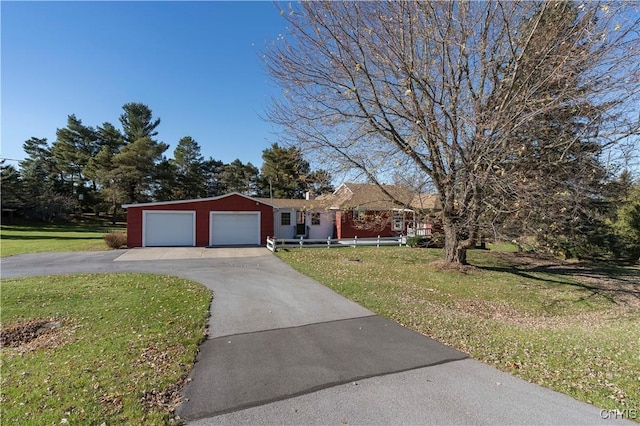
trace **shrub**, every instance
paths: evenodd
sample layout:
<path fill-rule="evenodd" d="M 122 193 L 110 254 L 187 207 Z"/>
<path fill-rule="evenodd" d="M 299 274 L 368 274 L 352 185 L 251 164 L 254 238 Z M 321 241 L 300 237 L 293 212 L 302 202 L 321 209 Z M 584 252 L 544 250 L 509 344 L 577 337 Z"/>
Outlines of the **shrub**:
<path fill-rule="evenodd" d="M 125 233 L 119 232 L 111 232 L 103 236 L 104 240 L 108 247 L 114 249 L 118 249 L 127 246 L 127 237 Z"/>
<path fill-rule="evenodd" d="M 424 236 L 415 236 L 407 238 L 407 244 L 408 246 L 413 248 L 418 247 L 427 247 L 429 242 L 428 238 Z"/>

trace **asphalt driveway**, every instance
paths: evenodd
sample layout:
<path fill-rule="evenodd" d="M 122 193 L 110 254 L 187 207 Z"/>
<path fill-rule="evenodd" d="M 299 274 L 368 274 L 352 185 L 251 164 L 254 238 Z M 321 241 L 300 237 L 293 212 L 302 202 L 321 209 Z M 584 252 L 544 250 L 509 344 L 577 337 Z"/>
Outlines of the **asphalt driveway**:
<path fill-rule="evenodd" d="M 461 353 L 376 315 L 295 271 L 272 254 L 247 251 L 228 256 L 221 251 L 214 255 L 189 257 L 165 254 L 156 259 L 135 259 L 125 251 L 23 255 L 1 259 L 1 277 L 88 272 L 145 272 L 173 274 L 200 282 L 214 292 L 208 338 L 203 344 L 189 382 L 183 392 L 184 400 L 177 413 L 194 424 L 446 424 L 609 424 L 620 421 L 595 407 L 515 378 L 467 357 Z"/>

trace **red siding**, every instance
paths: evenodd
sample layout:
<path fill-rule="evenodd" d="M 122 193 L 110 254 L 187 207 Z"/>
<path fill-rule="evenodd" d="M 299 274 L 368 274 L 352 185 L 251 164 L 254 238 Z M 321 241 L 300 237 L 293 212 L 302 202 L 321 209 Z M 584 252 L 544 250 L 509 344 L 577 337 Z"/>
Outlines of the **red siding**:
<path fill-rule="evenodd" d="M 380 212 L 368 211 L 366 215 L 377 216 L 381 216 L 385 219 L 380 220 L 378 224 L 370 222 L 354 222 L 354 210 L 337 212 L 336 217 L 337 238 L 353 238 L 357 236 L 359 238 L 374 238 L 378 236 L 384 237 L 397 236 L 407 231 L 392 231 L 391 211 Z"/>
<path fill-rule="evenodd" d="M 266 244 L 266 238 L 273 235 L 273 208 L 269 206 L 248 198 L 234 194 L 229 196 L 214 200 L 198 201 L 170 204 L 131 207 L 127 208 L 127 238 L 129 247 L 142 247 L 142 210 L 180 210 L 196 212 L 196 246 L 205 247 L 209 245 L 209 229 L 210 211 L 249 211 L 260 212 L 261 224 L 260 224 L 262 244 Z"/>
<path fill-rule="evenodd" d="M 142 208 L 137 208 L 129 207 L 127 210 L 127 243 L 128 247 L 142 247 Z"/>
<path fill-rule="evenodd" d="M 391 231 L 391 224 L 387 222 L 382 224 L 372 224 L 364 222 L 362 223 L 355 223 L 353 219 L 354 217 L 354 212 L 350 210 L 348 211 L 342 211 L 342 217 L 339 238 L 351 238 L 355 237 L 364 238 L 371 238 L 379 236 L 389 236 L 393 235 Z M 367 214 L 375 214 L 375 212 L 367 212 Z"/>

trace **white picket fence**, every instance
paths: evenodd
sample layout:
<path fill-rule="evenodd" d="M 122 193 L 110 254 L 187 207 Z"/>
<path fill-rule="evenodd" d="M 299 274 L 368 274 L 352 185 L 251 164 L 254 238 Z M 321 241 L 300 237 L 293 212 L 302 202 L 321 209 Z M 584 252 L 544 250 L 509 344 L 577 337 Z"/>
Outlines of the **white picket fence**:
<path fill-rule="evenodd" d="M 382 237 L 378 236 L 377 238 L 360 238 L 356 237 L 347 239 L 306 239 L 301 237 L 300 239 L 277 239 L 274 237 L 268 237 L 266 247 L 274 253 L 280 248 L 288 248 L 295 247 L 302 248 L 323 247 L 330 248 L 335 247 L 377 246 L 375 247 L 386 246 L 401 246 L 406 245 L 406 236 L 394 237 Z"/>

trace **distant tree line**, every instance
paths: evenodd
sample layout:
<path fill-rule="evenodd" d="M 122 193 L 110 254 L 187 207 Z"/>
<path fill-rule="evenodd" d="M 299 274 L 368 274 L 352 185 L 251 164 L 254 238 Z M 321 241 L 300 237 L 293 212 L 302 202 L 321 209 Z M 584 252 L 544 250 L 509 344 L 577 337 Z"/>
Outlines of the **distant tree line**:
<path fill-rule="evenodd" d="M 325 169 L 313 170 L 298 147 L 273 144 L 262 152 L 262 167 L 237 159 L 228 164 L 202 155 L 199 143 L 190 136 L 180 138 L 170 159 L 165 155 L 169 145 L 157 139 L 160 118 L 154 118 L 150 107 L 140 103 L 128 103 L 123 106 L 119 128 L 108 122 L 96 127 L 86 126 L 74 115 L 69 115 L 66 127 L 56 130 L 56 140 L 50 143 L 45 139 L 33 137 L 22 144 L 27 157 L 16 166 L 1 164 L 1 208 L 32 219 L 50 221 L 69 214 L 82 212 L 107 213 L 114 219 L 122 213 L 121 204 L 210 197 L 236 192 L 251 196 L 283 198 L 302 198 L 308 190 L 317 195 L 333 191 L 331 175 Z M 554 169 L 554 161 L 540 161 L 553 153 L 548 151 L 520 154 L 531 159 L 509 169 L 510 180 L 505 190 L 489 194 L 488 201 L 503 208 L 485 211 L 485 226 L 479 231 L 486 237 L 501 240 L 511 240 L 526 248 L 531 242 L 570 257 L 608 256 L 637 259 L 640 255 L 640 182 L 627 172 L 611 177 L 598 162 L 574 162 L 576 168 Z M 558 183 L 539 188 L 531 184 L 542 181 Z M 566 184 L 577 179 L 588 181 L 590 185 Z M 544 133 L 553 125 L 522 135 Z M 507 196 L 513 193 L 521 194 L 513 200 Z M 586 163 L 591 174 L 584 173 Z M 564 124 L 565 133 L 572 129 Z"/>
<path fill-rule="evenodd" d="M 56 140 L 51 143 L 45 138 L 32 137 L 22 144 L 27 157 L 16 167 L 2 164 L 2 210 L 14 210 L 30 218 L 48 220 L 73 212 L 87 211 L 97 213 L 109 212 L 115 219 L 122 203 L 131 203 L 212 197 L 231 192 L 238 192 L 250 196 L 292 198 L 302 198 L 307 190 L 319 194 L 332 190 L 331 177 L 325 170 L 312 170 L 299 149 L 292 147 L 287 148 L 274 144 L 262 152 L 263 164 L 260 169 L 250 162 L 243 163 L 239 158 L 228 164 L 210 157 L 205 160 L 198 142 L 188 135 L 179 140 L 171 158 L 166 156 L 169 145 L 157 139 L 160 118 L 154 118 L 151 108 L 141 103 L 126 103 L 119 118 L 120 129 L 108 122 L 96 127 L 88 126 L 73 114 L 68 116 L 66 127 L 56 130 Z"/>

